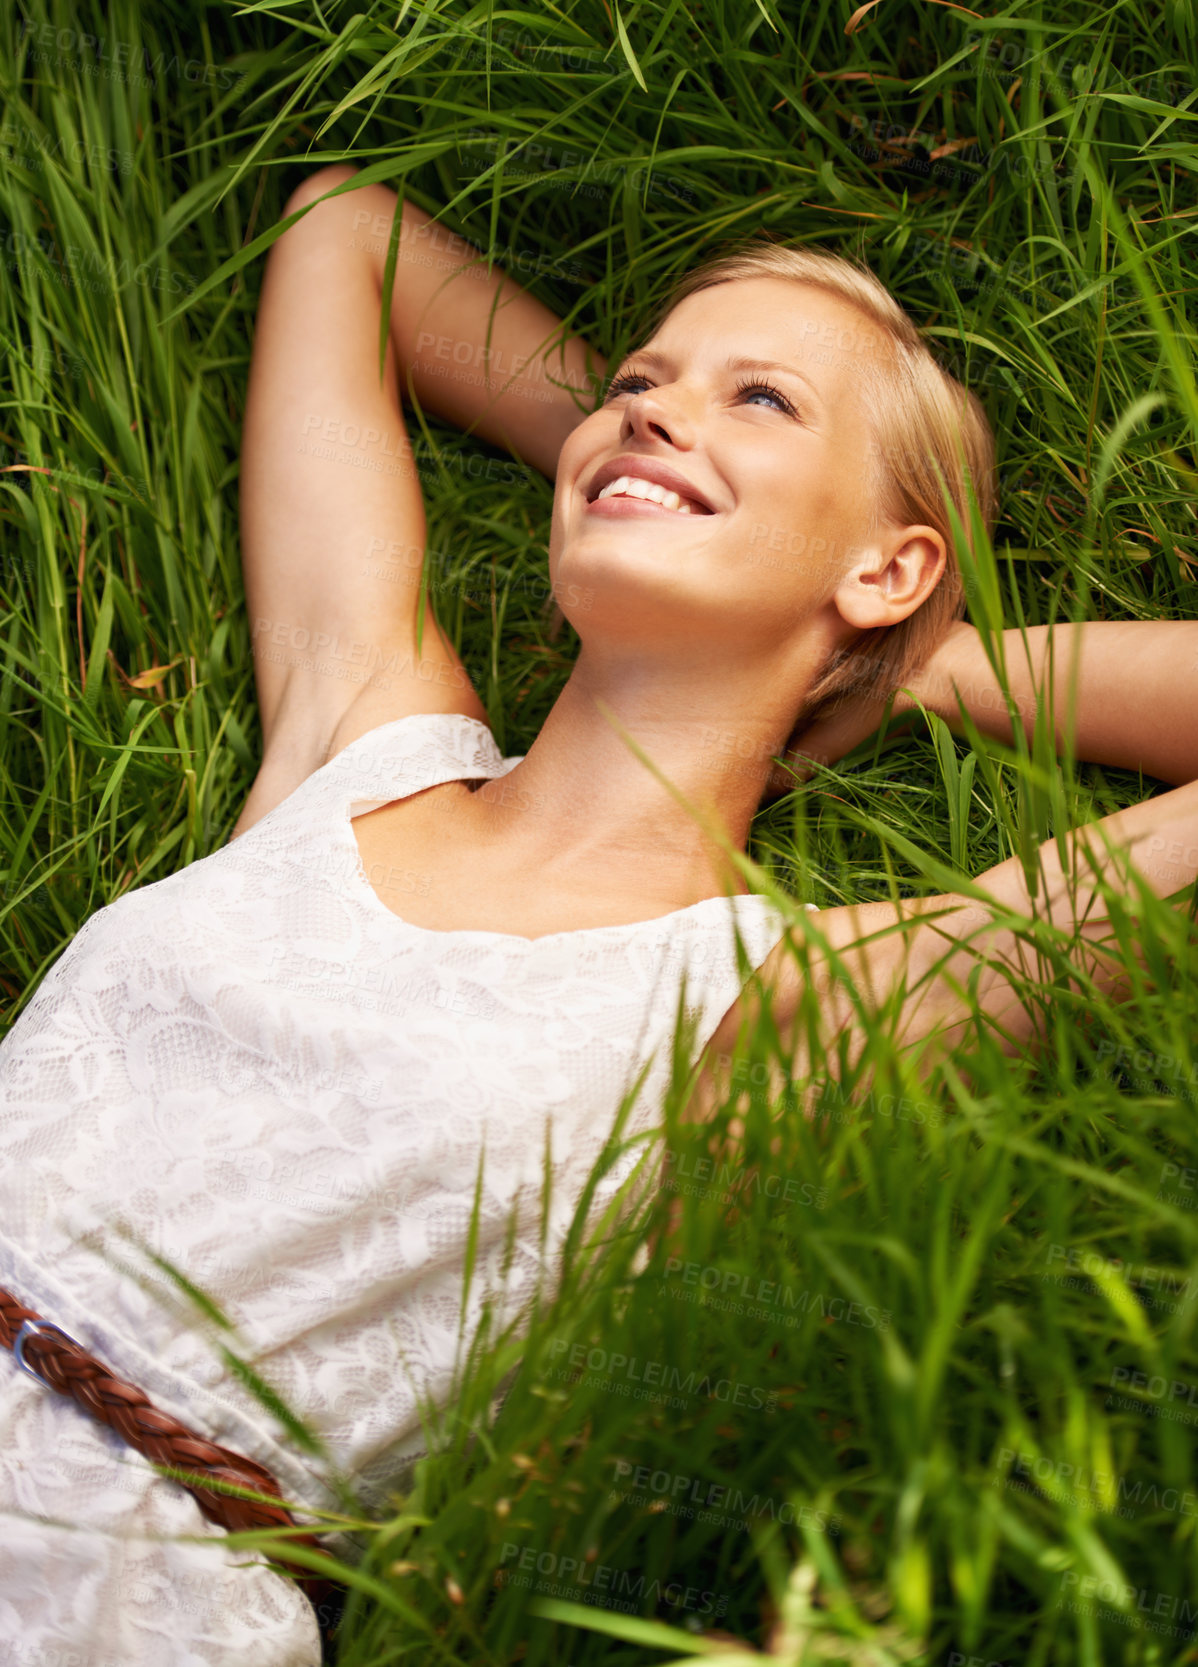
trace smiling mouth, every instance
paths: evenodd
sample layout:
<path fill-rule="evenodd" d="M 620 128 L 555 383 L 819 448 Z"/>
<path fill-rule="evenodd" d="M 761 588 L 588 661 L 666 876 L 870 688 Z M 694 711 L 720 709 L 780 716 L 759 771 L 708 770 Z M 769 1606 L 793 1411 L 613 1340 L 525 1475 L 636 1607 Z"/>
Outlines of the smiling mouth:
<path fill-rule="evenodd" d="M 666 511 L 682 515 L 709 515 L 714 512 L 703 504 L 660 485 L 635 476 L 623 475 L 604 486 L 590 501 L 591 506 L 604 501 L 639 501 L 657 506 Z"/>

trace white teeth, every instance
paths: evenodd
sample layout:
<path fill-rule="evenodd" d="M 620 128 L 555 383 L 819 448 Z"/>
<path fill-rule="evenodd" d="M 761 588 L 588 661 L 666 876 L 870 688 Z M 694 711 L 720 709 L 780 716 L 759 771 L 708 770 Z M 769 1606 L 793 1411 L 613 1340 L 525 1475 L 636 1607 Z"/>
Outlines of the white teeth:
<path fill-rule="evenodd" d="M 618 496 L 628 496 L 655 502 L 676 513 L 691 514 L 693 510 L 690 500 L 684 501 L 677 493 L 644 479 L 625 475 L 618 478 L 606 486 L 597 494 L 597 498 L 606 498 Z"/>

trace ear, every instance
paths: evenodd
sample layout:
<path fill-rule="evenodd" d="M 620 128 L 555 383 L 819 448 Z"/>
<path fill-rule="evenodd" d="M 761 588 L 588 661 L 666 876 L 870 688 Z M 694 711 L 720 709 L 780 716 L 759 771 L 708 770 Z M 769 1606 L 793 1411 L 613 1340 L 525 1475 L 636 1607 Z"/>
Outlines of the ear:
<path fill-rule="evenodd" d="M 852 626 L 863 630 L 895 625 L 916 611 L 933 591 L 945 570 L 948 558 L 942 534 L 927 525 L 888 530 L 861 553 L 861 558 L 850 566 L 834 593 L 833 600 L 842 618 Z"/>

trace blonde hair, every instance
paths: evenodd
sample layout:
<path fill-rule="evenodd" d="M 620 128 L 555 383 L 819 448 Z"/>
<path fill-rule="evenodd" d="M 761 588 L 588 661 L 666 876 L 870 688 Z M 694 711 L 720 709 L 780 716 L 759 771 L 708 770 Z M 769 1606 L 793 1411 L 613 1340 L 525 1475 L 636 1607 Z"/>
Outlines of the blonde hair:
<path fill-rule="evenodd" d="M 875 356 L 861 356 L 862 382 L 873 431 L 874 446 L 869 487 L 876 514 L 873 531 L 884 520 L 899 526 L 922 524 L 935 528 L 946 539 L 947 567 L 933 592 L 911 616 L 895 625 L 868 631 L 830 656 L 809 691 L 800 719 L 803 723 L 848 695 L 871 689 L 882 700 L 903 685 L 965 610 L 965 592 L 952 528 L 937 470 L 968 538 L 971 530 L 970 483 L 987 535 L 992 534 L 997 508 L 994 437 L 980 401 L 938 363 L 910 318 L 872 271 L 839 255 L 822 250 L 788 247 L 760 238 L 709 260 L 684 275 L 670 292 L 651 329 L 651 336 L 680 301 L 702 289 L 745 278 L 782 277 L 827 291 L 858 310 L 889 337 L 895 348 L 892 362 L 879 364 Z"/>

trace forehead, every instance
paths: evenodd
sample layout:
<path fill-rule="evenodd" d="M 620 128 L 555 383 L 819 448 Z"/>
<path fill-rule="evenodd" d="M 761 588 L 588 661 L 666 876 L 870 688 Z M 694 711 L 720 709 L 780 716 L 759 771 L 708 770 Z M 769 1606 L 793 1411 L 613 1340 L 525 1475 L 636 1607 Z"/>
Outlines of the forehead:
<path fill-rule="evenodd" d="M 853 303 L 808 282 L 774 276 L 756 276 L 722 282 L 686 297 L 673 308 L 646 346 L 713 366 L 735 357 L 792 363 L 815 381 L 818 369 L 876 373 L 894 361 L 895 346 L 889 334 Z M 831 380 L 826 376 L 818 379 L 822 386 Z"/>

